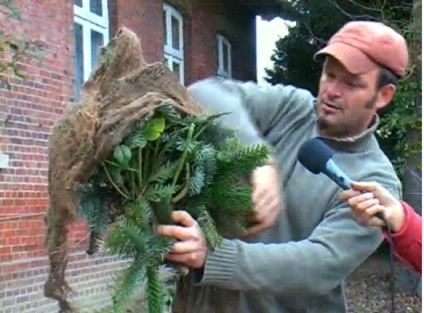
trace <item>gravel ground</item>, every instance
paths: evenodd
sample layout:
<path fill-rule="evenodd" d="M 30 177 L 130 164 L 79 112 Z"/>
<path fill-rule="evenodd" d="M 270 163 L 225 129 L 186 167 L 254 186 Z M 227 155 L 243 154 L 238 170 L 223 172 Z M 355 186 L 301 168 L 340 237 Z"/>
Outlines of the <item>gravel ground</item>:
<path fill-rule="evenodd" d="M 346 284 L 346 296 L 350 313 L 391 313 L 391 296 L 389 287 L 390 269 L 389 264 L 386 258 L 377 257 L 366 262 L 355 272 L 351 275 Z M 404 267 L 396 263 L 395 271 L 397 279 L 395 283 L 396 288 L 395 309 L 395 313 L 415 313 L 422 312 L 422 304 L 421 299 L 414 294 L 414 287 L 416 283 L 414 277 L 403 274 Z"/>

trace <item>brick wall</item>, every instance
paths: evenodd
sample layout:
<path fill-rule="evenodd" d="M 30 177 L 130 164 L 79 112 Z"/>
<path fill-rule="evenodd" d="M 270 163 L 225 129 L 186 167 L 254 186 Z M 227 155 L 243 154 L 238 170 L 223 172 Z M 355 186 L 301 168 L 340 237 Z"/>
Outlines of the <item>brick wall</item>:
<path fill-rule="evenodd" d="M 138 35 L 140 39 L 143 51 L 143 54 L 147 62 L 152 62 L 161 61 L 163 58 L 163 42 L 162 9 L 162 1 L 142 0 L 116 0 L 114 1 L 110 1 L 109 7 L 112 7 L 111 12 L 112 17 L 111 24 L 111 39 L 119 27 L 124 26 L 128 27 Z"/>
<path fill-rule="evenodd" d="M 187 75 L 187 81 L 190 83 L 205 77 L 216 75 L 216 37 L 217 33 L 223 34 L 230 40 L 232 47 L 232 62 L 233 78 L 243 80 L 251 80 L 256 81 L 256 46 L 255 15 L 240 5 L 235 1 L 226 1 L 192 0 L 190 16 L 188 16 L 185 27 L 186 29 L 186 67 L 190 69 Z"/>
<path fill-rule="evenodd" d="M 216 32 L 220 33 L 230 40 L 232 47 L 232 67 L 233 77 L 244 80 L 252 80 L 256 81 L 256 33 L 255 14 L 244 9 L 241 9 L 237 2 L 226 1 L 221 3 L 217 10 L 216 17 Z"/>
<path fill-rule="evenodd" d="M 25 80 L 13 80 L 13 86 L 11 91 L 0 90 L 0 139 L 0 152 L 8 154 L 10 158 L 10 168 L 0 171 L 0 308 L 2 313 L 15 312 L 57 312 L 57 305 L 54 301 L 44 298 L 43 289 L 48 269 L 48 265 L 44 245 L 45 229 L 43 219 L 48 202 L 47 195 L 47 142 L 51 127 L 56 119 L 63 114 L 65 107 L 73 97 L 73 16 L 72 1 L 53 2 L 49 0 L 25 1 L 25 7 L 18 7 L 21 14 L 21 21 L 8 24 L 6 30 L 13 30 L 15 34 L 41 41 L 40 61 L 26 61 L 21 67 L 26 76 Z M 84 254 L 86 233 L 83 223 L 77 223 L 70 234 L 73 251 L 68 268 L 67 276 L 76 293 L 71 296 L 81 307 L 86 307 L 103 305 L 108 298 L 107 288 L 108 283 L 116 272 L 125 263 L 105 257 L 90 258 Z"/>
<path fill-rule="evenodd" d="M 43 44 L 40 52 L 41 61 L 25 60 L 21 67 L 26 76 L 25 80 L 14 79 L 11 92 L 0 89 L 0 152 L 10 156 L 10 167 L 0 171 L 0 308 L 2 313 L 56 312 L 56 302 L 43 297 L 43 287 L 48 269 L 48 265 L 44 245 L 45 228 L 43 218 L 48 204 L 47 191 L 47 145 L 49 133 L 55 120 L 63 114 L 66 105 L 71 105 L 74 96 L 73 71 L 74 52 L 73 17 L 73 1 L 27 0 L 19 9 L 21 13 L 21 21 L 7 24 L 6 30 L 38 40 Z M 117 270 L 124 267 L 126 263 L 110 257 L 101 256 L 89 257 L 84 253 L 87 240 L 84 223 L 80 222 L 74 225 L 70 240 L 72 251 L 67 273 L 68 281 L 75 291 L 70 297 L 82 308 L 96 307 L 109 303 L 108 285 Z M 185 35 L 185 71 L 187 83 L 216 73 L 215 52 L 215 37 L 217 29 L 217 19 L 214 2 L 205 0 L 192 0 L 192 11 L 184 16 Z M 110 21 L 112 37 L 119 26 L 124 25 L 132 29 L 140 36 L 147 61 L 151 62 L 163 59 L 162 1 L 142 0 L 109 0 Z M 237 41 L 235 53 L 240 60 L 252 60 L 250 52 L 242 52 L 252 46 L 246 38 L 254 35 L 247 29 L 251 22 L 250 15 L 246 13 L 241 22 L 235 22 L 228 13 L 223 19 L 231 20 L 235 27 L 231 34 Z M 246 67 L 246 62 L 239 61 L 238 66 L 245 70 L 235 70 L 238 79 L 255 79 L 255 61 Z M 6 22 L 0 17 L 0 23 Z"/>

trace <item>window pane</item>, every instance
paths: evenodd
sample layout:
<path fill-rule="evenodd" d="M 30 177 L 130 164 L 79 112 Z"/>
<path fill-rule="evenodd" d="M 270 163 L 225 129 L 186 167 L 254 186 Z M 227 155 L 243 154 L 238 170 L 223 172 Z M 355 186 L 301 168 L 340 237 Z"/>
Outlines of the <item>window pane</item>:
<path fill-rule="evenodd" d="M 179 80 L 180 80 L 180 76 L 181 72 L 180 74 L 181 68 L 180 63 L 174 62 L 172 64 L 172 73 L 173 71 L 176 75 L 178 79 Z"/>
<path fill-rule="evenodd" d="M 171 18 L 172 36 L 172 48 L 178 50 L 180 50 L 180 34 L 179 30 L 181 26 L 180 25 L 180 21 L 173 16 Z"/>
<path fill-rule="evenodd" d="M 89 0 L 90 4 L 90 10 L 91 12 L 100 16 L 102 16 L 102 0 Z"/>
<path fill-rule="evenodd" d="M 220 42 L 218 38 L 216 46 L 216 64 L 217 68 L 220 68 L 220 63 L 219 59 L 220 55 Z"/>
<path fill-rule="evenodd" d="M 74 5 L 76 5 L 80 7 L 82 7 L 82 0 L 74 0 Z"/>
<path fill-rule="evenodd" d="M 74 101 L 78 102 L 80 97 L 81 86 L 83 85 L 84 81 L 84 67 L 83 62 L 84 64 L 83 43 L 83 36 L 82 27 L 80 24 L 74 23 L 74 37 L 75 41 L 74 50 L 75 55 L 74 60 L 74 77 L 75 81 L 74 88 Z"/>
<path fill-rule="evenodd" d="M 163 32 L 164 40 L 164 44 L 167 45 L 169 44 L 167 38 L 168 40 L 167 35 L 167 26 L 166 17 L 167 15 L 165 9 L 163 12 Z"/>
<path fill-rule="evenodd" d="M 76 84 L 78 89 L 83 84 L 84 80 L 84 68 L 83 63 L 84 65 L 83 43 L 83 32 L 82 27 L 80 24 L 74 23 L 74 27 L 75 47 L 75 65 L 74 63 L 75 69 L 75 76 Z"/>
<path fill-rule="evenodd" d="M 229 48 L 227 44 L 223 44 L 223 69 L 228 72 L 229 68 Z"/>
<path fill-rule="evenodd" d="M 95 66 L 98 60 L 98 59 L 100 52 L 100 48 L 104 45 L 104 41 L 103 34 L 97 32 L 93 30 L 91 30 L 91 48 L 92 64 L 92 68 L 93 70 Z"/>

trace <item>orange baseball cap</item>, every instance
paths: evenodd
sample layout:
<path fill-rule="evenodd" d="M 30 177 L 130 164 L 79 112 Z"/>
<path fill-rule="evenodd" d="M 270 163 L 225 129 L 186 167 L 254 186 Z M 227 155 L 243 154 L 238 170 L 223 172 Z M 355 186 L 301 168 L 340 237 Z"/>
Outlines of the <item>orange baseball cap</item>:
<path fill-rule="evenodd" d="M 348 71 L 353 74 L 361 74 L 369 71 L 373 69 L 377 66 L 385 67 L 399 77 L 402 77 L 405 73 L 409 60 L 407 43 L 403 36 L 391 28 L 380 22 L 364 21 L 353 21 L 346 24 L 335 34 L 330 39 L 326 47 L 316 53 L 315 58 L 325 55 L 334 57 L 343 64 Z"/>

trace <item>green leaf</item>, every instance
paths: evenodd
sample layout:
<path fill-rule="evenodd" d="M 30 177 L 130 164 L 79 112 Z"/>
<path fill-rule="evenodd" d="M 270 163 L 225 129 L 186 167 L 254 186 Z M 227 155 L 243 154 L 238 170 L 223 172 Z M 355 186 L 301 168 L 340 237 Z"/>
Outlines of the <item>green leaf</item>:
<path fill-rule="evenodd" d="M 147 141 L 142 132 L 140 129 L 136 129 L 135 131 L 131 132 L 128 136 L 125 141 L 125 143 L 130 149 L 139 148 L 143 148 L 147 145 Z"/>
<path fill-rule="evenodd" d="M 161 117 L 155 117 L 148 121 L 145 130 L 144 134 L 145 138 L 149 141 L 154 141 L 158 139 L 163 132 L 165 128 L 165 118 Z"/>
<path fill-rule="evenodd" d="M 124 180 L 124 176 L 122 174 L 122 170 L 119 168 L 110 166 L 110 173 L 111 177 L 115 183 L 115 184 L 119 186 L 123 186 L 125 182 Z"/>
<path fill-rule="evenodd" d="M 124 145 L 120 145 L 115 148 L 114 153 L 113 155 L 115 159 L 120 165 L 125 166 L 127 165 L 131 158 L 131 150 L 128 146 Z"/>

